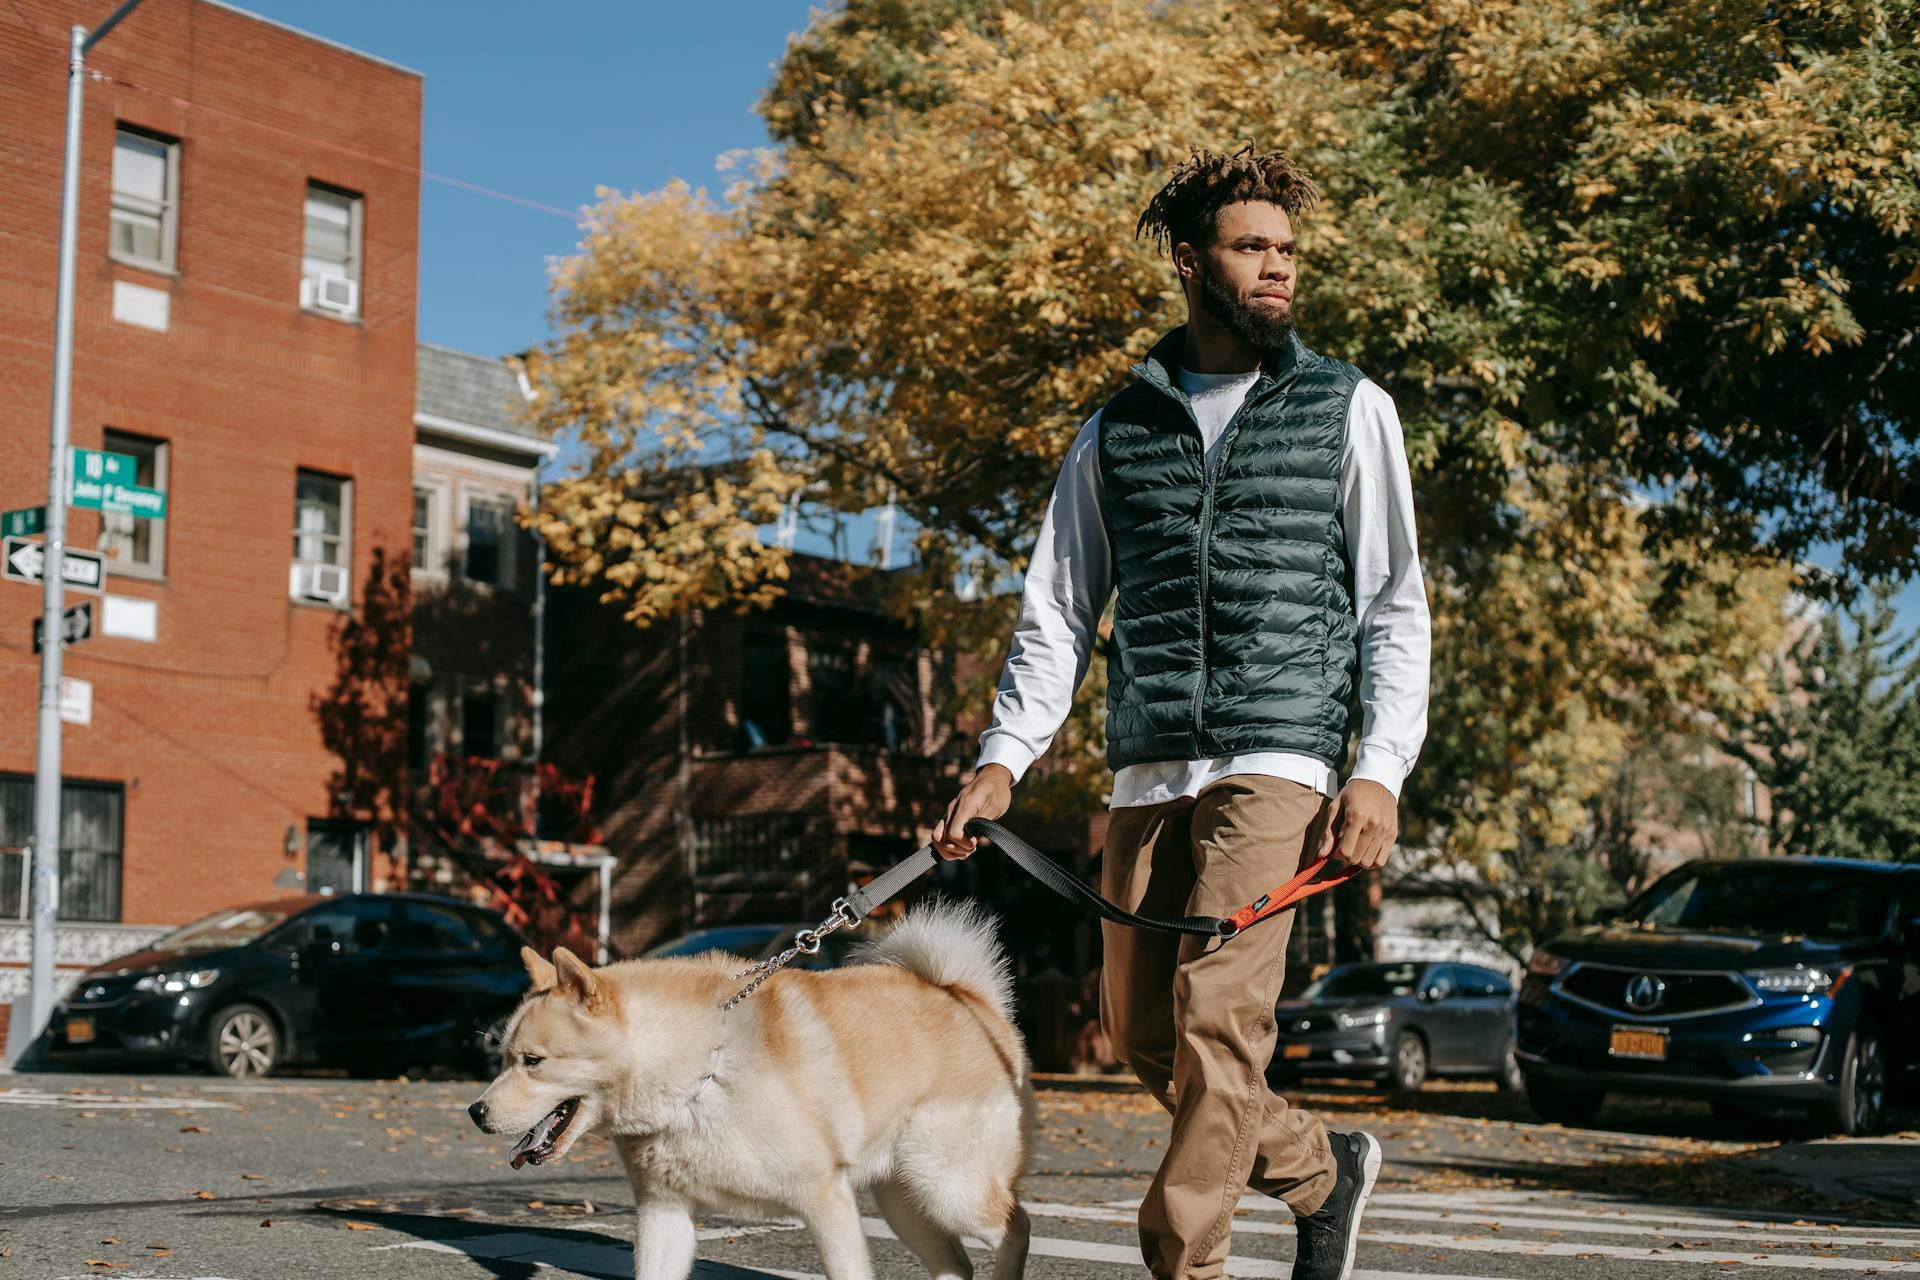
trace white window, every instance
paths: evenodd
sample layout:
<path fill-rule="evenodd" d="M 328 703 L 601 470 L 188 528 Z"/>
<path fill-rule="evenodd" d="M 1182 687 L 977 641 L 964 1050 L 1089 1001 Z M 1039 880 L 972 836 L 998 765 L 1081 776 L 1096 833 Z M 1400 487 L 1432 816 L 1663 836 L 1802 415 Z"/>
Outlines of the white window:
<path fill-rule="evenodd" d="M 151 269 L 166 271 L 174 270 L 177 220 L 179 147 L 177 141 L 123 126 L 117 131 L 112 167 L 112 200 L 110 220 L 110 253 L 114 258 Z"/>
<path fill-rule="evenodd" d="M 351 506 L 351 481 L 304 470 L 297 472 L 291 593 L 295 598 L 344 606 L 349 597 Z"/>
<path fill-rule="evenodd" d="M 350 319 L 359 316 L 362 248 L 362 197 L 310 181 L 305 202 L 305 225 L 300 294 L 303 308 Z"/>
<path fill-rule="evenodd" d="M 113 573 L 160 578 L 165 572 L 165 520 L 143 518 L 122 512 L 103 512 L 98 547 L 114 562 Z M 136 462 L 134 484 L 166 491 L 169 445 L 162 441 L 109 429 L 104 433 L 104 452 L 133 456 Z"/>
<path fill-rule="evenodd" d="M 468 498 L 464 574 L 471 581 L 506 588 L 513 586 L 514 555 L 515 503 L 503 497 L 492 496 Z"/>

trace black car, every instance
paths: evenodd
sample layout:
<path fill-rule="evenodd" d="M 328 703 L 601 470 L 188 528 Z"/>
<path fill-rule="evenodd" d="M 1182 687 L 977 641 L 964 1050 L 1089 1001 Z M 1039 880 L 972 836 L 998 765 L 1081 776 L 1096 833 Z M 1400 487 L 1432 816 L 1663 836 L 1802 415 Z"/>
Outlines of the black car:
<path fill-rule="evenodd" d="M 1429 1076 L 1491 1076 L 1505 1088 L 1520 1087 L 1513 1052 L 1514 989 L 1505 977 L 1489 969 L 1462 962 L 1407 962 L 1344 964 L 1330 971 L 1293 999 L 1276 1005 L 1278 1042 L 1267 1077 L 1277 1086 L 1310 1076 L 1382 1080 L 1403 1091 L 1418 1090 Z"/>
<path fill-rule="evenodd" d="M 247 1079 L 293 1063 L 325 1063 L 363 1070 L 446 1062 L 488 1071 L 492 1064 L 491 1040 L 529 983 L 518 951 L 525 941 L 499 913 L 450 899 L 408 893 L 296 897 L 235 907 L 181 928 L 140 952 L 111 961 L 85 974 L 50 1019 L 48 1053 L 53 1060 L 73 1066 L 120 1060 L 204 1063 L 219 1073 Z"/>
<path fill-rule="evenodd" d="M 1884 1122 L 1889 1086 L 1920 1074 L 1920 867 L 1838 859 L 1775 858 L 1691 862 L 1664 876 L 1612 920 L 1575 930 L 1535 950 L 1522 990 L 1518 1015 L 1519 1055 L 1530 1103 L 1543 1118 L 1578 1124 L 1594 1115 L 1610 1091 L 1705 1099 L 1723 1110 L 1805 1109 L 1838 1133 L 1871 1133 Z"/>
<path fill-rule="evenodd" d="M 802 926 L 773 923 L 758 923 L 703 928 L 658 944 L 641 954 L 640 959 L 656 959 L 688 956 L 714 951 L 748 957 L 757 957 L 774 937 Z"/>

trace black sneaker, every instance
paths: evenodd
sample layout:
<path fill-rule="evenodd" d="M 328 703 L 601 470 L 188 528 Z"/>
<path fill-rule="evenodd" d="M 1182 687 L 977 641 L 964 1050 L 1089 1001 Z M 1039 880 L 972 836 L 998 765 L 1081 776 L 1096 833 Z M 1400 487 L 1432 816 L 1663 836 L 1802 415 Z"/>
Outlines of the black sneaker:
<path fill-rule="evenodd" d="M 1367 1132 L 1344 1134 L 1330 1132 L 1328 1136 L 1336 1166 L 1336 1186 L 1317 1211 L 1297 1219 L 1298 1241 L 1291 1280 L 1349 1280 L 1353 1272 L 1361 1220 L 1379 1172 L 1383 1152 L 1377 1139 Z"/>

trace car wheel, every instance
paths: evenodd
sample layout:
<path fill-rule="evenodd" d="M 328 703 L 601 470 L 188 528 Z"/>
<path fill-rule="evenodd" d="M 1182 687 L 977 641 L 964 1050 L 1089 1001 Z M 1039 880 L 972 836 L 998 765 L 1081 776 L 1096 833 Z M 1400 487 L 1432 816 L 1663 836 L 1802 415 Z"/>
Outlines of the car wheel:
<path fill-rule="evenodd" d="M 1529 1076 L 1524 1084 L 1529 1106 L 1539 1118 L 1546 1122 L 1581 1127 L 1591 1121 L 1604 1102 L 1605 1094 L 1599 1090 L 1562 1088 Z"/>
<path fill-rule="evenodd" d="M 1419 1091 L 1428 1075 L 1428 1059 L 1426 1042 L 1417 1032 L 1404 1031 L 1396 1038 L 1392 1061 L 1391 1083 L 1396 1090 L 1407 1092 Z"/>
<path fill-rule="evenodd" d="M 1502 1092 L 1517 1093 L 1523 1089 L 1525 1082 L 1513 1044 L 1509 1043 L 1505 1050 L 1500 1069 L 1495 1078 L 1496 1085 Z"/>
<path fill-rule="evenodd" d="M 238 1080 L 270 1075 L 279 1066 L 282 1050 L 279 1033 L 271 1015 L 257 1004 L 241 1003 L 222 1009 L 211 1021 L 208 1036 L 208 1062 L 215 1072 Z"/>
<path fill-rule="evenodd" d="M 1833 1132 L 1846 1136 L 1861 1136 L 1876 1133 L 1884 1121 L 1887 1085 L 1885 1060 L 1878 1037 L 1857 1027 L 1849 1036 L 1834 1100 L 1817 1115 Z"/>

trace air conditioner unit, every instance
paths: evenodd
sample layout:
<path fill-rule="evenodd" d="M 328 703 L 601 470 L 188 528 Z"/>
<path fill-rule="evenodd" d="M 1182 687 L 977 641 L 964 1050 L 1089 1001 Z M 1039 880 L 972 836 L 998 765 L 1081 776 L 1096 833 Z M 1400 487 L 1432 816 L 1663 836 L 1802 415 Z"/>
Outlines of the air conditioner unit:
<path fill-rule="evenodd" d="M 291 568 L 291 593 L 297 598 L 343 604 L 348 599 L 349 583 L 346 569 L 340 566 L 304 563 L 294 563 Z"/>
<path fill-rule="evenodd" d="M 345 315 L 357 314 L 358 307 L 358 283 L 347 277 L 329 274 L 303 277 L 301 284 L 301 306 L 325 310 Z"/>

